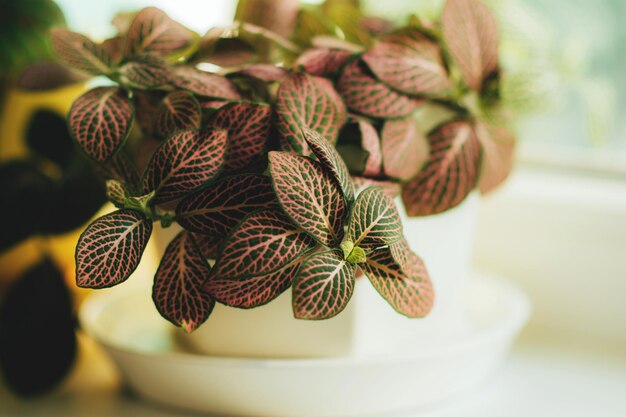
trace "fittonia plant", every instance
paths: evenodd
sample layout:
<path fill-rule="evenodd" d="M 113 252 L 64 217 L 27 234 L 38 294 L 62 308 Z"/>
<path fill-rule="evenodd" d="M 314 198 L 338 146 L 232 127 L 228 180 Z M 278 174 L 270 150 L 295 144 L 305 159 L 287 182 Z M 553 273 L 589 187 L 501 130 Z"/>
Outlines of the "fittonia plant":
<path fill-rule="evenodd" d="M 497 28 L 487 8 L 475 0 L 448 0 L 441 25 L 411 18 L 408 26 L 398 29 L 383 21 L 352 14 L 349 24 L 338 17 L 349 2 L 326 1 L 322 6 L 299 11 L 295 33 L 286 37 L 250 23 L 238 22 L 226 29 L 213 29 L 201 38 L 153 7 L 115 20 L 120 34 L 99 44 L 66 30 L 53 31 L 53 47 L 62 61 L 78 70 L 107 77 L 114 82 L 92 89 L 76 100 L 68 116 L 69 129 L 86 155 L 92 158 L 108 181 L 108 197 L 119 209 L 96 220 L 83 232 L 76 249 L 78 286 L 104 289 L 125 281 L 137 267 L 157 221 L 165 228 L 176 222 L 183 229 L 169 244 L 154 278 L 153 299 L 161 315 L 190 332 L 207 319 L 216 302 L 239 308 L 253 308 L 269 302 L 291 287 L 294 317 L 314 320 L 331 318 L 341 312 L 350 300 L 357 275 L 363 273 L 396 311 L 410 317 L 424 317 L 433 305 L 433 290 L 424 263 L 408 246 L 393 198 L 400 191 L 409 215 L 436 214 L 457 205 L 476 187 L 485 192 L 500 183 L 508 173 L 513 145 L 510 133 L 491 123 L 503 114 L 498 97 Z M 448 117 L 426 135 L 413 115 L 426 106 L 445 108 Z M 345 39 L 328 38 L 327 32 L 338 33 Z"/>

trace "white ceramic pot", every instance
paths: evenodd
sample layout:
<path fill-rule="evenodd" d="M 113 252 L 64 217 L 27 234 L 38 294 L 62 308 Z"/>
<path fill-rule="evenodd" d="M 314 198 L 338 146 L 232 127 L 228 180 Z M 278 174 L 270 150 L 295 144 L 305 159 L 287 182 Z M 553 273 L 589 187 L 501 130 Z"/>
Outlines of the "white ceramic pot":
<path fill-rule="evenodd" d="M 414 341 L 417 334 L 422 335 L 424 339 L 445 339 L 446 335 L 454 333 L 463 322 L 458 316 L 463 314 L 461 298 L 469 275 L 469 265 L 478 201 L 477 195 L 472 194 L 462 205 L 443 214 L 419 218 L 403 218 L 405 234 L 413 250 L 423 258 L 429 271 L 435 287 L 436 299 L 434 308 L 430 315 L 423 319 L 409 319 L 395 312 L 363 276 L 358 278 L 353 297 L 345 310 L 335 318 L 323 321 L 306 321 L 293 319 L 290 290 L 286 292 L 269 304 L 252 310 L 242 310 L 217 305 L 208 321 L 191 334 L 181 334 L 181 338 L 193 349 L 204 354 L 222 356 L 261 357 L 287 358 L 292 357 L 318 357 L 386 353 L 411 337 Z"/>

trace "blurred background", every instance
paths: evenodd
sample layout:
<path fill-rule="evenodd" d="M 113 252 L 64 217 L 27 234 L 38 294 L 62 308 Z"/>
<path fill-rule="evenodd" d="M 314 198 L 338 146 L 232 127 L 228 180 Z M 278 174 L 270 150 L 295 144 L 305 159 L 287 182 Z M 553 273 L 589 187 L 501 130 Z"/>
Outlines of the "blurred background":
<path fill-rule="evenodd" d="M 511 75 L 503 93 L 518 115 L 515 128 L 519 139 L 517 169 L 505 185 L 482 200 L 473 262 L 475 268 L 515 280 L 529 295 L 534 305 L 534 313 L 511 358 L 494 382 L 475 394 L 475 398 L 436 416 L 454 416 L 459 410 L 488 416 L 517 406 L 520 415 L 626 416 L 626 271 L 626 20 L 625 0 L 486 0 L 501 20 L 503 68 Z M 40 15 L 24 14 L 41 28 L 32 39 L 20 38 L 33 56 L 18 59 L 5 40 L 19 38 L 6 10 L 38 0 L 0 0 L 0 95 L 0 159 L 21 155 L 25 150 L 14 142 L 29 141 L 37 152 L 36 165 L 12 166 L 2 172 L 29 172 L 28 181 L 43 181 L 42 190 L 50 187 L 84 195 L 84 200 L 71 203 L 78 211 L 62 222 L 64 228 L 52 232 L 42 223 L 39 230 L 21 231 L 26 236 L 54 235 L 49 238 L 25 239 L 19 246 L 20 253 L 31 253 L 42 270 L 57 270 L 62 283 L 64 268 L 71 264 L 61 253 L 75 240 L 78 228 L 97 211 L 103 200 L 102 189 L 82 188 L 90 172 L 71 156 L 61 161 L 62 171 L 50 173 L 48 160 L 58 161 L 42 143 L 54 133 L 64 142 L 63 130 L 39 132 L 35 119 L 45 126 L 58 125 L 85 80 L 68 76 L 48 85 L 38 71 L 20 78 L 24 88 L 5 85 L 8 61 L 18 68 L 50 54 L 44 35 L 50 26 L 65 22 L 69 28 L 100 40 L 114 32 L 109 22 L 119 11 L 133 11 L 152 4 L 191 28 L 203 34 L 208 28 L 230 22 L 235 14 L 236 0 L 111 0 L 105 1 L 57 0 L 58 9 L 50 2 L 39 0 Z M 66 393 L 81 389 L 83 380 L 73 373 L 52 402 L 23 405 L 26 415 L 44 415 L 51 410 L 65 410 L 68 405 L 79 412 L 96 403 L 99 415 L 131 410 L 143 415 L 167 415 L 118 398 L 114 388 L 77 399 Z M 367 12 L 396 20 L 412 13 L 436 18 L 444 0 L 363 0 Z M 4 241 L 0 254 L 0 290 L 7 291 L 9 278 L 27 269 L 15 263 L 13 242 Z M 2 307 L 18 310 L 37 288 L 68 304 L 65 285 L 49 281 L 44 288 L 35 276 L 15 306 Z M 96 387 L 114 386 L 119 377 L 106 364 L 79 363 Z M 51 304 L 50 312 L 66 319 L 62 331 L 68 338 L 57 338 L 59 350 L 74 353 L 72 306 L 60 311 Z M 0 389 L 0 416 L 4 405 L 15 412 L 17 400 Z M 566 414 L 559 407 L 576 396 L 587 397 Z M 66 212 L 60 201 L 46 211 L 57 213 Z M 50 374 L 50 382 L 62 374 L 62 364 Z M 25 387 L 27 396 L 47 387 Z M 526 399 L 535 394 L 535 400 L 521 404 L 519 393 Z M 38 345 L 31 354 L 38 355 L 43 349 Z"/>

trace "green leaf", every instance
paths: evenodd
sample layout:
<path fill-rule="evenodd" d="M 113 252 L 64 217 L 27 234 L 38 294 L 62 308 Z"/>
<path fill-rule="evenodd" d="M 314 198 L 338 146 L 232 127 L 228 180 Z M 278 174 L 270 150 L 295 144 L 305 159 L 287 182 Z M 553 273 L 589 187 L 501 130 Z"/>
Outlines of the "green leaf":
<path fill-rule="evenodd" d="M 302 265 L 294 281 L 292 289 L 292 303 L 294 315 L 297 319 L 318 320 L 328 319 L 335 316 L 345 309 L 352 295 L 354 288 L 356 265 L 344 260 L 337 251 L 328 251 L 311 255 Z"/>
<path fill-rule="evenodd" d="M 353 242 L 355 246 L 359 246 L 364 249 L 371 250 L 381 246 L 389 244 L 401 239 L 402 235 L 402 226 L 399 214 L 393 200 L 379 187 L 373 187 L 365 190 L 358 196 L 352 208 L 347 233 L 347 239 Z"/>

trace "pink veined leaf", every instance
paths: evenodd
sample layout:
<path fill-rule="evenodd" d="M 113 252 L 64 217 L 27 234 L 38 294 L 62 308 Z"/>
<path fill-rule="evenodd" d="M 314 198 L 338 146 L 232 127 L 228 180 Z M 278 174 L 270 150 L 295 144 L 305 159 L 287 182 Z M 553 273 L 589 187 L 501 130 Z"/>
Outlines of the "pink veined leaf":
<path fill-rule="evenodd" d="M 64 64 L 81 71 L 87 72 L 94 75 L 107 74 L 111 71 L 113 64 L 113 60 L 111 56 L 104 47 L 95 43 L 83 35 L 59 28 L 53 28 L 51 31 L 51 39 L 52 47 L 56 55 Z"/>
<path fill-rule="evenodd" d="M 347 231 L 346 239 L 365 250 L 371 250 L 381 246 L 390 244 L 402 238 L 402 223 L 396 206 L 392 198 L 385 194 L 382 188 L 374 187 L 365 190 L 358 196 L 352 208 Z"/>
<path fill-rule="evenodd" d="M 127 200 L 132 197 L 132 192 L 123 182 L 116 179 L 111 179 L 106 181 L 106 191 L 107 197 L 116 207 L 120 208 L 124 208 Z"/>
<path fill-rule="evenodd" d="M 133 92 L 133 101 L 135 109 L 135 117 L 137 125 L 141 128 L 141 133 L 144 137 L 148 136 L 157 135 L 154 131 L 154 124 L 159 105 L 164 96 L 164 92 L 135 89 Z"/>
<path fill-rule="evenodd" d="M 263 103 L 241 102 L 235 102 L 220 107 L 211 120 L 210 125 L 228 130 L 229 137 L 229 153 L 224 167 L 225 171 L 233 171 L 247 167 L 265 152 L 271 124 L 272 114 L 272 107 Z"/>
<path fill-rule="evenodd" d="M 434 301 L 434 293 L 428 273 L 422 260 L 415 254 L 409 251 L 407 267 L 403 270 L 394 260 L 388 248 L 381 248 L 368 255 L 367 263 L 360 265 L 372 284 L 383 298 L 399 313 L 411 318 L 419 318 L 424 317 L 431 311 Z"/>
<path fill-rule="evenodd" d="M 193 39 L 193 35 L 191 31 L 168 17 L 163 11 L 153 7 L 148 7 L 140 11 L 135 17 L 129 27 L 126 37 L 125 51 L 124 55 L 128 57 L 149 53 L 165 56 L 171 55 L 190 46 Z"/>
<path fill-rule="evenodd" d="M 176 209 L 176 220 L 184 228 L 191 231 L 211 236 L 227 236 L 238 223 L 246 216 L 258 210 L 275 207 L 277 203 L 270 179 L 266 175 L 246 174 L 228 177 L 186 196 L 178 205 Z"/>
<path fill-rule="evenodd" d="M 362 120 L 357 121 L 361 135 L 361 145 L 365 151 L 367 151 L 369 155 L 366 161 L 365 168 L 362 174 L 366 177 L 377 177 L 381 175 L 382 171 L 383 158 L 381 146 L 381 140 L 378 133 L 372 124 Z"/>
<path fill-rule="evenodd" d="M 304 137 L 312 151 L 321 163 L 334 177 L 341 189 L 346 200 L 350 203 L 354 200 L 354 185 L 346 165 L 341 157 L 337 152 L 333 145 L 331 144 L 317 132 L 308 128 L 303 128 Z"/>
<path fill-rule="evenodd" d="M 179 66 L 174 69 L 172 80 L 173 84 L 177 87 L 191 92 L 201 97 L 219 98 L 232 100 L 236 100 L 242 98 L 238 92 L 235 85 L 225 77 L 196 69 L 188 66 Z"/>
<path fill-rule="evenodd" d="M 119 64 L 123 57 L 123 51 L 125 40 L 122 36 L 116 36 L 104 40 L 100 45 L 103 49 L 107 55 L 111 57 L 111 61 L 113 66 L 115 66 Z"/>
<path fill-rule="evenodd" d="M 76 278 L 78 287 L 93 288 L 104 288 L 116 285 L 126 280 L 137 267 L 152 232 L 152 222 L 141 213 L 133 210 L 119 210 L 96 219 L 81 235 L 76 246 Z"/>
<path fill-rule="evenodd" d="M 339 49 L 309 49 L 300 55 L 294 64 L 296 68 L 301 67 L 309 74 L 320 76 L 327 76 L 337 73 L 346 63 L 352 55 L 352 52 Z"/>
<path fill-rule="evenodd" d="M 244 76 L 253 78 L 267 82 L 282 82 L 289 77 L 289 72 L 285 68 L 270 64 L 260 63 L 250 65 L 238 71 L 228 74 L 235 76 Z"/>
<path fill-rule="evenodd" d="M 392 88 L 405 94 L 412 95 L 442 96 L 449 92 L 450 86 L 446 69 L 443 62 L 439 45 L 416 29 L 405 29 L 384 37 L 365 53 L 362 58 L 377 78 Z"/>
<path fill-rule="evenodd" d="M 411 266 L 410 259 L 411 249 L 405 237 L 402 237 L 401 239 L 388 245 L 389 250 L 390 254 L 394 261 L 401 269 L 404 272 L 410 271 Z"/>
<path fill-rule="evenodd" d="M 420 170 L 428 158 L 429 152 L 429 147 L 428 142 L 415 120 L 410 117 L 388 120 L 384 123 L 381 134 L 382 140 L 382 151 L 384 171 L 387 176 L 403 181 L 407 181 L 417 176 Z"/>
<path fill-rule="evenodd" d="M 407 96 L 392 90 L 387 86 L 370 75 L 360 60 L 354 60 L 345 66 L 339 79 L 337 85 L 337 90 L 343 98 L 348 108 L 358 113 L 368 116 L 378 118 L 393 118 L 407 116 L 416 110 L 425 100 Z"/>
<path fill-rule="evenodd" d="M 202 114 L 200 105 L 197 99 L 191 93 L 184 91 L 175 91 L 168 94 L 162 101 L 158 108 L 155 120 L 155 131 L 163 137 L 167 137 L 178 131 L 192 129 L 199 129 L 201 125 Z"/>
<path fill-rule="evenodd" d="M 473 90 L 480 91 L 484 80 L 498 68 L 498 50 L 499 34 L 497 22 L 489 8 L 478 0 L 447 0 L 442 16 L 443 36 L 452 56 L 460 71 L 464 81 Z"/>
<path fill-rule="evenodd" d="M 100 87 L 91 90 L 79 97 L 73 104 L 69 112 L 68 119 L 69 130 L 81 149 L 91 158 L 99 162 L 104 162 L 110 159 L 124 143 L 132 127 L 134 110 L 130 100 L 124 91 L 115 87 Z"/>
<path fill-rule="evenodd" d="M 303 73 L 293 73 L 287 80 L 282 83 L 278 91 L 276 101 L 277 127 L 281 135 L 282 147 L 286 150 L 291 150 L 297 153 L 308 154 L 309 151 L 301 129 L 307 127 L 318 132 L 331 143 L 335 143 L 340 129 L 346 119 L 346 112 L 343 103 L 328 81 Z"/>
<path fill-rule="evenodd" d="M 477 181 L 480 158 L 480 145 L 474 128 L 470 123 L 463 121 L 453 121 L 440 126 L 428 136 L 430 147 L 430 154 L 429 159 L 416 178 L 404 185 L 402 195 L 408 216 L 420 216 L 440 213 L 460 204 L 474 188 Z"/>
<path fill-rule="evenodd" d="M 311 46 L 317 49 L 332 49 L 348 51 L 352 53 L 358 53 L 363 51 L 363 47 L 354 43 L 344 40 L 338 38 L 334 36 L 324 35 L 314 36 L 311 40 Z"/>
<path fill-rule="evenodd" d="M 193 57 L 193 61 L 198 63 L 202 62 L 209 63 L 223 67 L 235 67 L 249 64 L 253 61 L 258 59 L 258 54 L 254 47 L 248 42 L 238 37 L 228 37 L 228 29 L 218 27 L 209 29 L 203 37 L 199 46 Z"/>
<path fill-rule="evenodd" d="M 272 151 L 269 155 L 269 168 L 276 196 L 281 206 L 294 223 L 313 237 L 324 246 L 336 247 L 342 241 L 344 233 L 344 224 L 347 213 L 347 207 L 339 186 L 330 173 L 325 170 L 320 163 L 305 157 L 283 152 Z"/>
<path fill-rule="evenodd" d="M 141 190 L 141 180 L 136 168 L 126 153 L 122 152 L 119 152 L 105 163 L 97 166 L 97 169 L 101 176 L 108 180 L 111 179 L 117 180 L 125 184 L 125 187 L 133 194 L 138 194 Z"/>
<path fill-rule="evenodd" d="M 214 276 L 220 279 L 231 279 L 264 275 L 276 272 L 316 246 L 315 241 L 307 234 L 293 225 L 285 214 L 276 209 L 267 209 L 250 214 L 243 219 L 227 239 L 222 247 L 221 254 L 214 268 Z"/>
<path fill-rule="evenodd" d="M 208 129 L 200 131 L 183 131 L 175 134 L 162 144 L 155 152 L 145 172 L 143 181 L 145 194 L 155 190 L 153 201 L 156 204 L 174 200 L 181 197 L 214 179 L 222 167 L 227 148 L 227 132 L 222 129 Z"/>
<path fill-rule="evenodd" d="M 214 99 L 200 99 L 199 102 L 202 109 L 208 111 L 216 110 L 224 106 L 230 102 L 222 100 Z"/>
<path fill-rule="evenodd" d="M 401 191 L 401 187 L 399 183 L 393 181 L 385 180 L 380 180 L 359 176 L 353 176 L 353 180 L 356 187 L 356 195 L 358 195 L 368 188 L 373 187 L 378 187 L 382 188 L 383 192 L 392 199 L 400 195 Z"/>
<path fill-rule="evenodd" d="M 169 83 L 171 75 L 171 70 L 167 62 L 158 56 L 150 55 L 137 56 L 122 65 L 119 69 L 120 80 L 123 85 L 139 89 L 155 89 L 163 86 Z"/>
<path fill-rule="evenodd" d="M 204 283 L 204 290 L 211 294 L 220 302 L 228 306 L 246 309 L 257 307 L 269 303 L 290 287 L 297 272 L 300 265 L 300 262 L 293 262 L 270 274 L 255 276 L 249 276 L 230 278 L 212 276 Z"/>
<path fill-rule="evenodd" d="M 484 194 L 489 192 L 501 185 L 508 177 L 513 167 L 514 161 L 515 144 L 516 140 L 513 133 L 504 128 L 492 126 L 484 124 L 478 124 L 476 130 L 481 146 L 481 163 L 478 181 L 478 189 Z"/>
<path fill-rule="evenodd" d="M 209 236 L 201 234 L 196 233 L 192 233 L 194 239 L 200 252 L 205 259 L 211 259 L 215 260 L 219 255 L 220 250 L 222 245 L 224 241 L 224 238 L 220 236 Z"/>
<path fill-rule="evenodd" d="M 152 298 L 157 309 L 162 316 L 173 324 L 181 327 L 187 332 L 191 332 L 207 320 L 215 305 L 215 300 L 202 289 L 203 282 L 209 276 L 210 266 L 196 245 L 191 234 L 183 230 L 168 244 L 155 276 L 152 291 Z"/>
<path fill-rule="evenodd" d="M 345 309 L 353 293 L 356 273 L 356 265 L 348 262 L 336 251 L 326 251 L 328 252 L 317 253 L 312 255 L 304 261 L 294 281 L 292 288 L 292 304 L 294 315 L 297 319 L 316 320 L 328 319 L 335 316 Z"/>

